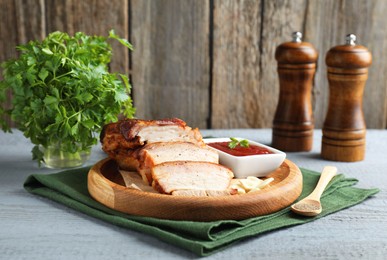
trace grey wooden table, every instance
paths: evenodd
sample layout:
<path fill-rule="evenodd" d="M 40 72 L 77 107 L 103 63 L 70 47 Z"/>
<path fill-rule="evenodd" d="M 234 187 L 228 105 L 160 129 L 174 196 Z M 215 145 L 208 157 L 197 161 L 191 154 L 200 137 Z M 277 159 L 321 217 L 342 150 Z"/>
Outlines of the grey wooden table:
<path fill-rule="evenodd" d="M 0 259 L 152 259 L 186 259 L 197 258 L 194 254 L 165 243 L 145 234 L 120 228 L 77 212 L 64 206 L 28 193 L 23 189 L 22 184 L 28 175 L 39 172 L 45 174 L 56 171 L 39 167 L 32 161 L 30 151 L 33 145 L 16 130 L 13 134 L 0 133 Z M 227 249 L 207 258 L 210 259 L 383 259 L 387 257 L 387 130 L 368 130 L 366 158 L 363 162 L 349 163 L 331 162 L 320 159 L 321 131 L 315 130 L 314 149 L 310 152 L 288 153 L 286 157 L 301 167 L 319 171 L 327 164 L 336 166 L 340 173 L 359 179 L 358 187 L 368 188 L 377 187 L 381 189 L 380 193 L 360 204 L 310 223 L 272 232 L 242 241 Z M 202 134 L 223 137 L 235 136 L 247 138 L 267 144 L 271 142 L 271 129 L 246 129 L 244 130 L 202 130 Z M 106 156 L 97 145 L 93 150 L 90 165 Z"/>

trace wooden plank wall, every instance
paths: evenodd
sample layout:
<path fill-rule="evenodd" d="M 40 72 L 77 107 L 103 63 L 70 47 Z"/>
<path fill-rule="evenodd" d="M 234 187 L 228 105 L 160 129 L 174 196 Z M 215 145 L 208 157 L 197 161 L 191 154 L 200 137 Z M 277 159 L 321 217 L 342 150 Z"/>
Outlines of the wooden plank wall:
<path fill-rule="evenodd" d="M 292 31 L 303 31 L 305 41 L 311 42 L 319 52 L 318 68 L 313 89 L 313 108 L 316 129 L 322 127 L 328 104 L 329 91 L 326 77 L 325 54 L 332 46 L 343 44 L 346 33 L 355 33 L 358 37 L 358 43 L 367 46 L 374 56 L 364 94 L 364 113 L 368 128 L 387 128 L 387 47 L 387 20 L 385 16 L 387 9 L 387 1 L 381 0 L 205 0 L 198 1 L 190 0 L 49 0 L 0 0 L 0 62 L 17 55 L 14 46 L 35 39 L 41 39 L 50 32 L 60 30 L 70 33 L 81 31 L 90 34 L 107 35 L 108 30 L 112 28 L 121 36 L 129 39 L 135 47 L 134 52 L 129 53 L 118 44 L 114 45 L 114 55 L 111 67 L 113 71 L 130 74 L 133 87 L 133 97 L 139 118 L 181 117 L 192 126 L 204 128 L 271 128 L 279 91 L 274 53 L 277 45 L 290 40 Z"/>

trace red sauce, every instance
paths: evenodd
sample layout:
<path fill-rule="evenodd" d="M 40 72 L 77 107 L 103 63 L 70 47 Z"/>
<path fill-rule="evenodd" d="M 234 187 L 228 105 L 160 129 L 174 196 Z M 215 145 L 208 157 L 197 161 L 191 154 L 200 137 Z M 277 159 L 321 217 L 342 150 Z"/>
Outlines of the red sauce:
<path fill-rule="evenodd" d="M 243 147 L 239 145 L 232 149 L 228 147 L 229 142 L 214 142 L 212 143 L 208 143 L 208 145 L 212 147 L 232 155 L 237 156 L 262 155 L 260 154 L 273 154 L 273 152 L 272 152 L 267 149 L 266 148 L 251 144 L 249 144 L 249 147 Z"/>

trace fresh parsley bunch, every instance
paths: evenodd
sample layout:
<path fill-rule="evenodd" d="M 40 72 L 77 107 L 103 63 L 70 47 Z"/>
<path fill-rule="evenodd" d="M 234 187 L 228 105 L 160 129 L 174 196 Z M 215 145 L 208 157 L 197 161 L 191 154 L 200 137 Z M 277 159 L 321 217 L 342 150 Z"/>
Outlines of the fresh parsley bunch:
<path fill-rule="evenodd" d="M 105 123 L 117 121 L 119 113 L 131 119 L 135 112 L 130 95 L 131 87 L 127 76 L 115 73 L 109 73 L 108 67 L 112 54 L 112 49 L 107 40 L 111 38 L 117 40 L 132 51 L 132 45 L 126 40 L 119 37 L 111 30 L 108 37 L 94 36 L 89 36 L 81 32 L 71 36 L 63 32 L 55 32 L 50 34 L 42 41 L 33 41 L 17 47 L 20 52 L 19 58 L 6 61 L 2 65 L 4 78 L 0 83 L 0 102 L 1 108 L 6 98 L 7 90 L 13 93 L 12 106 L 9 110 L 0 109 L 0 124 L 4 131 L 11 131 L 4 118 L 4 114 L 9 114 L 18 127 L 35 145 L 32 151 L 34 158 L 41 162 L 44 157 L 40 146 L 46 147 L 51 144 L 61 142 L 63 151 L 74 153 L 87 150 L 98 141 L 98 134 Z"/>

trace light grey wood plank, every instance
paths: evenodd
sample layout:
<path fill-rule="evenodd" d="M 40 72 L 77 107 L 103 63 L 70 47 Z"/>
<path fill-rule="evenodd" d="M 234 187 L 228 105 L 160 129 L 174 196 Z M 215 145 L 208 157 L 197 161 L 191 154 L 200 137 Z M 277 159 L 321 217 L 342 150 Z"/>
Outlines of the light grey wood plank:
<path fill-rule="evenodd" d="M 132 55 L 132 73 L 134 101 L 137 111 L 137 117 L 151 119 L 170 117 L 179 117 L 185 120 L 190 126 L 206 128 L 209 115 L 209 83 L 210 74 L 209 51 L 209 2 L 172 0 L 164 1 L 142 1 L 132 0 L 131 5 L 131 38 L 135 49 Z"/>
<path fill-rule="evenodd" d="M 44 0 L 36 0 L 28 1 L 16 0 L 16 23 L 17 27 L 14 27 L 19 35 L 18 40 L 18 44 L 22 44 L 26 43 L 31 40 L 42 40 L 45 35 L 46 26 L 45 13 L 45 5 Z"/>
<path fill-rule="evenodd" d="M 214 1 L 214 21 L 213 44 L 213 64 L 212 87 L 212 107 L 211 124 L 213 128 L 253 127 L 255 119 L 252 117 L 259 108 L 260 74 L 261 73 L 260 66 L 261 55 L 260 48 L 261 19 L 261 1 Z"/>

